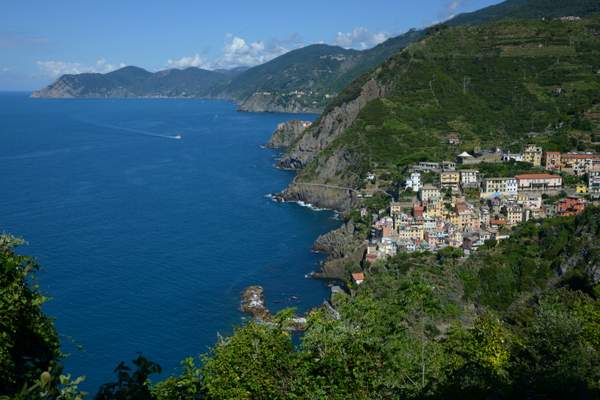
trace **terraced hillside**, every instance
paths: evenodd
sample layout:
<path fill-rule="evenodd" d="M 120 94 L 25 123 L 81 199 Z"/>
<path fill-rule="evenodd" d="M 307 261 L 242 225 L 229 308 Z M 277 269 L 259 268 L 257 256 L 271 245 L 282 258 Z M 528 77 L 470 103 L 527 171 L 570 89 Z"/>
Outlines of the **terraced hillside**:
<path fill-rule="evenodd" d="M 600 18 L 579 21 L 528 21 L 499 23 L 490 25 L 456 28 L 441 26 L 430 29 L 427 38 L 390 59 L 378 69 L 356 81 L 333 102 L 317 123 L 296 142 L 280 162 L 282 166 L 303 169 L 290 189 L 290 195 L 312 200 L 309 193 L 295 191 L 298 183 L 313 182 L 360 187 L 368 171 L 383 171 L 399 175 L 408 164 L 418 161 L 453 159 L 460 151 L 495 146 L 518 149 L 531 138 L 528 132 L 538 132 L 534 139 L 547 149 L 568 150 L 580 142 L 582 136 L 591 138 L 595 133 L 590 119 L 600 101 Z M 449 133 L 458 133 L 461 139 L 460 146 L 448 144 Z"/>

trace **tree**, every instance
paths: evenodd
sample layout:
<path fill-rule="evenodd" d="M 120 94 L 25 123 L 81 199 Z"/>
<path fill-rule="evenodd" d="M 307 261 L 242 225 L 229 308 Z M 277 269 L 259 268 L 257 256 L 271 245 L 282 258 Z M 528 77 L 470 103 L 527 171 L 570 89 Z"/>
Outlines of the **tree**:
<path fill-rule="evenodd" d="M 237 329 L 232 336 L 226 339 L 220 339 L 209 355 L 204 357 L 204 364 L 202 368 L 205 388 L 209 398 L 214 399 L 286 399 L 293 398 L 292 394 L 296 358 L 290 334 L 282 329 L 281 325 L 277 323 L 272 325 L 252 322 L 247 325 Z"/>
<path fill-rule="evenodd" d="M 117 381 L 112 383 L 107 383 L 102 385 L 95 397 L 96 400 L 150 400 L 154 398 L 150 390 L 149 383 L 149 376 L 156 373 L 161 373 L 161 367 L 157 364 L 140 355 L 132 362 L 136 367 L 135 371 L 130 373 L 131 369 L 122 361 L 114 370 L 117 376 Z"/>
<path fill-rule="evenodd" d="M 59 340 L 53 322 L 41 311 L 41 306 L 47 299 L 39 292 L 37 286 L 29 284 L 35 281 L 34 273 L 39 269 L 38 264 L 30 257 L 22 256 L 15 253 L 15 248 L 24 241 L 3 234 L 0 238 L 0 395 L 13 395 L 23 388 L 37 381 L 43 372 L 48 371 L 60 359 Z"/>

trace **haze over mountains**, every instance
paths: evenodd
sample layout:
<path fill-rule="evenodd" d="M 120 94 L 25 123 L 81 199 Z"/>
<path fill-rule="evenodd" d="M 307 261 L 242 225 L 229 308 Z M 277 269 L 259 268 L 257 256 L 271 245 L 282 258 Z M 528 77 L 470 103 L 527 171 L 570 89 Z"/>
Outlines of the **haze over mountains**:
<path fill-rule="evenodd" d="M 193 67 L 182 70 L 172 69 L 152 73 L 138 67 L 126 67 L 106 74 L 90 73 L 63 76 L 46 88 L 33 93 L 33 97 L 56 98 L 162 97 L 227 99 L 238 102 L 242 111 L 271 112 L 321 112 L 331 100 L 355 79 L 371 70 L 410 44 L 423 39 L 426 30 L 412 30 L 406 33 L 391 39 L 371 49 L 360 51 L 322 44 L 312 45 L 292 51 L 263 64 L 247 69 L 209 71 Z M 588 0 L 572 0 L 558 4 L 552 0 L 510 0 L 475 12 L 459 15 L 444 24 L 449 26 L 472 25 L 512 18 L 526 18 L 530 19 L 553 18 L 568 15 L 589 15 L 600 11 L 600 2 Z"/>

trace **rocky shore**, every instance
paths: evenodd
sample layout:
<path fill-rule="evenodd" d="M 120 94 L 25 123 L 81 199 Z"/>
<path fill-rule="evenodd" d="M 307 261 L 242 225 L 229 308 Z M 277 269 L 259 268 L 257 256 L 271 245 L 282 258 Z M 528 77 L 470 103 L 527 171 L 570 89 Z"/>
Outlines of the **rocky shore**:
<path fill-rule="evenodd" d="M 260 286 L 248 286 L 243 292 L 241 296 L 241 310 L 245 313 L 251 314 L 256 323 L 275 326 L 276 324 L 270 311 L 266 306 L 264 294 L 264 289 Z M 285 330 L 292 331 L 301 331 L 305 329 L 307 321 L 305 317 L 299 316 L 294 316 L 279 322 Z"/>
<path fill-rule="evenodd" d="M 323 279 L 338 279 L 343 280 L 347 278 L 349 269 L 362 261 L 366 248 L 360 237 L 356 235 L 354 225 L 350 220 L 337 229 L 322 235 L 316 240 L 313 246 L 314 251 L 327 254 L 328 258 L 322 263 L 320 271 L 313 274 L 314 278 Z"/>
<path fill-rule="evenodd" d="M 350 222 L 344 224 L 339 228 L 320 236 L 313 245 L 313 251 L 328 254 L 327 258 L 321 265 L 320 271 L 315 272 L 312 277 L 319 279 L 346 279 L 349 267 L 361 261 L 366 250 L 362 239 L 355 234 L 355 226 Z M 283 192 L 273 195 L 273 199 L 278 201 L 301 202 L 315 207 L 334 210 L 343 213 L 351 210 L 357 207 L 360 202 L 357 190 L 349 187 L 312 182 L 300 181 L 297 176 Z M 270 148 L 287 148 L 305 136 L 306 131 L 312 128 L 302 121 L 289 121 L 279 125 L 266 146 Z M 338 169 L 344 167 L 351 161 L 342 156 L 336 159 L 341 161 L 335 165 L 329 165 L 330 170 L 327 174 L 334 175 Z M 286 166 L 277 165 L 281 168 Z"/>

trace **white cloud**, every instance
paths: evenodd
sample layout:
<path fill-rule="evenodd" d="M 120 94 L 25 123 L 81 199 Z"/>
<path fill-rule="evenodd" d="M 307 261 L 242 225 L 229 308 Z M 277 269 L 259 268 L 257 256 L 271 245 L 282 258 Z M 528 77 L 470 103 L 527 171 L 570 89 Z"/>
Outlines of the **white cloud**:
<path fill-rule="evenodd" d="M 215 64 L 220 67 L 227 67 L 229 68 L 243 66 L 251 66 L 261 64 L 270 60 L 284 53 L 287 49 L 275 47 L 268 49 L 263 41 L 248 42 L 241 37 L 233 36 L 225 45 L 223 51 L 223 55 L 217 60 Z"/>
<path fill-rule="evenodd" d="M 388 33 L 382 32 L 370 32 L 366 27 L 358 27 L 349 32 L 338 32 L 335 39 L 335 44 L 342 47 L 358 49 L 362 50 L 373 47 L 385 41 L 390 37 Z"/>
<path fill-rule="evenodd" d="M 180 68 L 182 69 L 190 67 L 207 68 L 211 65 L 205 60 L 197 53 L 192 56 L 179 58 L 180 59 L 168 59 L 167 65 L 171 68 Z"/>
<path fill-rule="evenodd" d="M 269 61 L 289 51 L 299 47 L 303 44 L 301 38 L 296 34 L 284 39 L 272 39 L 268 41 L 256 40 L 258 41 L 249 41 L 241 37 L 231 34 L 227 34 L 225 43 L 221 54 L 212 61 L 202 57 L 197 53 L 192 56 L 188 56 L 177 59 L 168 59 L 167 66 L 173 68 L 185 68 L 193 66 L 208 69 L 227 69 L 245 66 L 249 67 L 261 64 Z"/>
<path fill-rule="evenodd" d="M 109 63 L 103 58 L 99 58 L 95 64 L 89 65 L 76 62 L 54 61 L 56 60 L 44 61 L 37 61 L 37 64 L 44 74 L 53 78 L 66 74 L 95 73 L 104 73 L 111 72 L 126 65 L 122 63 L 116 64 Z"/>

